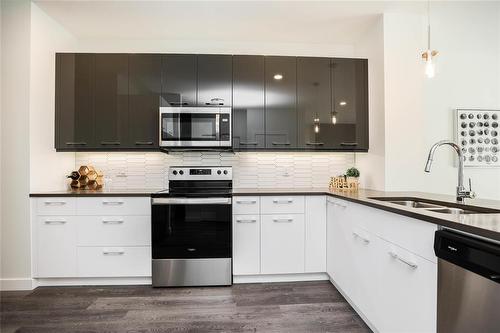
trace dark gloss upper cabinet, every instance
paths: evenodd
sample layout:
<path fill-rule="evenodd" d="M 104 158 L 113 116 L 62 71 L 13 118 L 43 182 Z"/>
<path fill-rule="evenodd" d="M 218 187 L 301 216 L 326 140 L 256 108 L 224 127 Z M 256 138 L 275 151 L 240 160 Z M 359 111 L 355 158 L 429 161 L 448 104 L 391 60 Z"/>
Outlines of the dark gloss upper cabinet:
<path fill-rule="evenodd" d="M 94 109 L 94 54 L 81 54 L 65 53 L 56 55 L 56 85 L 55 90 L 56 94 L 55 113 L 55 146 L 57 150 L 75 150 L 94 146 L 94 120 L 95 116 Z"/>
<path fill-rule="evenodd" d="M 260 148 L 265 148 L 265 113 L 264 96 L 265 86 L 264 56 L 240 55 L 233 57 L 233 106 L 232 110 L 233 120 L 233 148 L 241 150 Z"/>
<path fill-rule="evenodd" d="M 198 55 L 197 60 L 197 93 L 197 104 L 200 106 L 231 106 L 232 92 L 232 56 L 228 55 Z"/>
<path fill-rule="evenodd" d="M 266 147 L 277 149 L 297 148 L 297 121 L 296 98 L 296 57 L 291 57 L 271 56 L 265 58 L 265 94 L 266 116 L 265 124 L 266 130 Z"/>
<path fill-rule="evenodd" d="M 368 132 L 368 61 L 364 59 L 333 58 L 332 61 L 331 81 L 332 79 L 332 98 L 333 116 L 336 121 L 332 131 L 325 133 L 321 140 L 332 142 L 332 147 L 344 150 L 357 150 L 364 151 L 368 150 L 369 141 Z"/>
<path fill-rule="evenodd" d="M 158 148 L 159 134 L 158 135 L 159 121 L 159 112 L 161 89 L 161 55 L 153 54 L 131 54 L 129 57 L 129 85 L 128 96 L 129 106 L 128 110 L 129 126 L 127 146 L 130 148 L 138 148 L 142 149 L 151 148 Z"/>
<path fill-rule="evenodd" d="M 330 65 L 331 60 L 328 58 L 306 57 L 301 57 L 297 59 L 297 93 L 298 125 L 298 144 L 299 148 L 310 149 L 328 149 L 332 148 L 332 143 L 325 134 L 333 131 L 331 119 L 331 115 L 332 111 Z"/>
<path fill-rule="evenodd" d="M 189 54 L 170 54 L 162 56 L 162 93 L 161 106 L 196 106 L 197 102 L 197 56 Z"/>
<path fill-rule="evenodd" d="M 128 54 L 95 54 L 95 84 L 94 102 L 95 112 L 95 137 L 96 143 L 98 148 L 115 147 L 125 147 L 128 139 L 128 86 L 129 82 L 128 75 Z"/>

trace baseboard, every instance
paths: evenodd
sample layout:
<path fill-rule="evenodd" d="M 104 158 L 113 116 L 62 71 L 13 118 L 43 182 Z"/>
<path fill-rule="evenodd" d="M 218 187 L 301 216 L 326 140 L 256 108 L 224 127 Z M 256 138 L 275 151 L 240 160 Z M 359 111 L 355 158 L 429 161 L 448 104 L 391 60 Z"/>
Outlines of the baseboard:
<path fill-rule="evenodd" d="M 312 281 L 329 280 L 328 274 L 324 273 L 302 273 L 298 274 L 271 274 L 249 275 L 233 275 L 233 284 L 254 283 L 279 282 L 291 282 L 308 281 Z"/>
<path fill-rule="evenodd" d="M 35 287 L 48 286 L 93 286 L 116 285 L 151 285 L 151 277 L 117 277 L 113 278 L 40 278 L 34 279 L 35 283 Z"/>
<path fill-rule="evenodd" d="M 15 291 L 30 290 L 34 289 L 33 279 L 29 278 L 19 279 L 12 279 L 6 278 L 8 279 L 0 279 L 0 290 L 3 291 Z"/>
<path fill-rule="evenodd" d="M 329 275 L 329 281 L 330 281 L 346 300 L 361 318 L 365 323 L 373 332 L 378 333 L 379 331 L 356 305 L 346 294 L 335 282 Z"/>

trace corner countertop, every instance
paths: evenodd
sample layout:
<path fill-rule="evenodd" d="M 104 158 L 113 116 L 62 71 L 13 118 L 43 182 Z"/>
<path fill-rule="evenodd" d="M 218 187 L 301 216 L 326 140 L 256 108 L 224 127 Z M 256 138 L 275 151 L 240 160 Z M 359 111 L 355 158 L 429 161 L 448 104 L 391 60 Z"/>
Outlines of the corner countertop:
<path fill-rule="evenodd" d="M 417 219 L 491 239 L 500 241 L 500 201 L 479 199 L 472 199 L 466 200 L 466 204 L 457 204 L 454 196 L 420 192 L 393 192 L 362 189 L 355 191 L 341 191 L 317 188 L 301 189 L 233 189 L 233 195 L 254 195 L 258 196 L 269 195 L 326 195 L 376 208 Z M 422 209 L 403 206 L 385 201 L 373 199 L 381 197 L 401 197 L 407 199 L 422 199 L 457 207 L 464 209 L 476 207 L 480 207 L 489 210 L 498 210 L 498 212 L 490 213 L 468 214 L 447 214 L 434 212 Z"/>
<path fill-rule="evenodd" d="M 465 204 L 457 204 L 454 196 L 420 192 L 393 192 L 362 189 L 355 191 L 341 191 L 324 188 L 234 188 L 233 195 L 246 196 L 287 195 L 325 195 L 380 209 L 401 215 L 413 218 L 495 240 L 500 242 L 500 200 L 468 199 Z M 378 197 L 400 197 L 408 199 L 422 199 L 457 207 L 464 209 L 478 207 L 488 210 L 498 210 L 499 212 L 472 214 L 445 214 L 422 209 L 403 206 L 384 201 L 373 199 Z M 163 189 L 113 189 L 91 190 L 82 190 L 76 191 L 68 190 L 30 193 L 30 197 L 45 197 L 68 196 L 72 197 L 99 196 L 141 196 L 148 197 L 157 192 L 169 193 Z"/>

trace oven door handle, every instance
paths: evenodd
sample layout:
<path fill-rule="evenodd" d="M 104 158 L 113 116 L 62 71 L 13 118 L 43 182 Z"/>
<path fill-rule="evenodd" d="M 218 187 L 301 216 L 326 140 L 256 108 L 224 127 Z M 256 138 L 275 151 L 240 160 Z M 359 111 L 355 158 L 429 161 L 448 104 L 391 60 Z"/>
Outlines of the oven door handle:
<path fill-rule="evenodd" d="M 186 205 L 195 204 L 225 204 L 229 205 L 233 202 L 231 198 L 152 198 L 152 205 L 171 205 L 188 204 Z"/>

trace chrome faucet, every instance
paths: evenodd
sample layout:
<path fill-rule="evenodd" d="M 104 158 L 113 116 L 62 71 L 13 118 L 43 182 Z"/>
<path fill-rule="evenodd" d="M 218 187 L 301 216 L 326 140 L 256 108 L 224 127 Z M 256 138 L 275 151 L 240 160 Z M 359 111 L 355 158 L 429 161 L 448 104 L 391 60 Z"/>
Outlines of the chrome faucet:
<path fill-rule="evenodd" d="M 471 181 L 469 177 L 469 190 L 466 190 L 463 183 L 463 167 L 464 161 L 462 152 L 459 146 L 455 143 L 447 140 L 443 140 L 438 142 L 431 147 L 425 167 L 425 172 L 430 172 L 434 154 L 437 148 L 443 145 L 449 145 L 455 150 L 458 155 L 458 185 L 456 191 L 456 199 L 458 203 L 464 203 L 466 198 L 475 198 L 475 194 L 471 188 Z"/>

